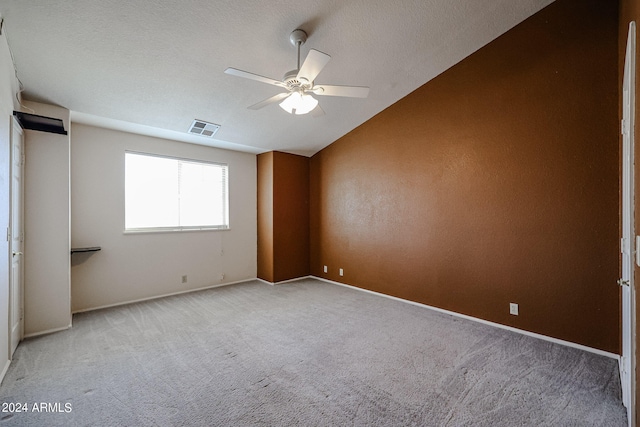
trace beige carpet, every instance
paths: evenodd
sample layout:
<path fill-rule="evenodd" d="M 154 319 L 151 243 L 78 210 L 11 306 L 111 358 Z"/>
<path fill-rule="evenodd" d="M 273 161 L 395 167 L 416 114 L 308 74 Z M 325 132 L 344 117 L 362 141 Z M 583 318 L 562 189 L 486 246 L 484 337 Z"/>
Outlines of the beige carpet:
<path fill-rule="evenodd" d="M 22 342 L 0 389 L 0 401 L 6 409 L 9 403 L 27 404 L 28 412 L 0 414 L 0 425 L 67 426 L 459 426 L 626 426 L 626 412 L 621 403 L 619 377 L 615 360 L 431 311 L 431 310 L 315 280 L 306 280 L 273 287 L 257 281 L 74 316 L 74 327 L 70 330 Z M 33 405 L 43 403 L 46 412 L 33 412 Z"/>

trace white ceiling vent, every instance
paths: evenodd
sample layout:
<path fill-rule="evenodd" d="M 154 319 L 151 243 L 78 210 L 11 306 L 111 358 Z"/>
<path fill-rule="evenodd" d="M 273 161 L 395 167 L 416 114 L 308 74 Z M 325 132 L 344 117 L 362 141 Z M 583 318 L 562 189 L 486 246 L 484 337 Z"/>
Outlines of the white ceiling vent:
<path fill-rule="evenodd" d="M 215 124 L 206 122 L 199 120 L 194 120 L 189 130 L 189 133 L 196 134 L 207 137 L 213 137 L 220 127 L 220 125 Z"/>

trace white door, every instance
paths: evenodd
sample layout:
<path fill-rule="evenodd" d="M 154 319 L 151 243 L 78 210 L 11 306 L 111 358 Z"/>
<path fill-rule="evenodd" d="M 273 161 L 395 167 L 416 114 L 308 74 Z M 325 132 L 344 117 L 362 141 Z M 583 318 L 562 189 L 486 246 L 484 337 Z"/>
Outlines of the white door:
<path fill-rule="evenodd" d="M 23 309 L 23 244 L 24 240 L 23 223 L 23 181 L 24 147 L 23 132 L 17 121 L 13 118 L 11 148 L 11 201 L 9 234 L 11 254 L 10 287 L 10 347 L 10 353 L 12 357 L 23 336 L 23 326 L 24 322 Z"/>
<path fill-rule="evenodd" d="M 621 242 L 622 262 L 622 277 L 619 282 L 621 286 L 622 312 L 622 354 L 620 369 L 622 387 L 623 403 L 626 407 L 630 423 L 632 419 L 632 406 L 635 365 L 634 357 L 635 351 L 635 321 L 635 298 L 633 274 L 633 268 L 634 218 L 634 128 L 635 93 L 635 23 L 631 22 L 629 30 L 625 62 L 623 86 L 623 115 L 622 128 L 623 142 L 622 152 L 622 236 Z M 640 258 L 640 252 L 635 255 Z M 635 245 L 637 250 L 639 245 Z"/>

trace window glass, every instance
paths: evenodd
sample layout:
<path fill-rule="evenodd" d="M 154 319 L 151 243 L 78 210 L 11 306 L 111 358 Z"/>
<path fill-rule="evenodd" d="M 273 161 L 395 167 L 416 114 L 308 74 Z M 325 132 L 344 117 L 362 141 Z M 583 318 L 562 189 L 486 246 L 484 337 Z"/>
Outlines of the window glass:
<path fill-rule="evenodd" d="M 126 152 L 125 157 L 125 229 L 130 231 L 159 229 L 166 230 L 217 228 L 228 228 L 228 165 Z"/>

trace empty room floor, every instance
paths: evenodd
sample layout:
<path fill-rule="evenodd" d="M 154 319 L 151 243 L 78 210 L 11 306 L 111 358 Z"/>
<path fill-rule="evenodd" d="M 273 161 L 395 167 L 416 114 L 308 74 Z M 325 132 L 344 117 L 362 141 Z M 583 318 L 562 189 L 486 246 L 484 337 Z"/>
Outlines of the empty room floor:
<path fill-rule="evenodd" d="M 273 286 L 255 281 L 74 315 L 73 329 L 21 342 L 0 389 L 0 425 L 38 425 L 59 426 L 82 425 L 156 426 L 174 425 L 215 426 L 323 426 L 346 425 L 369 426 L 566 426 L 626 426 L 626 411 L 621 402 L 618 368 L 616 360 L 441 313 L 423 307 L 312 279 Z"/>

